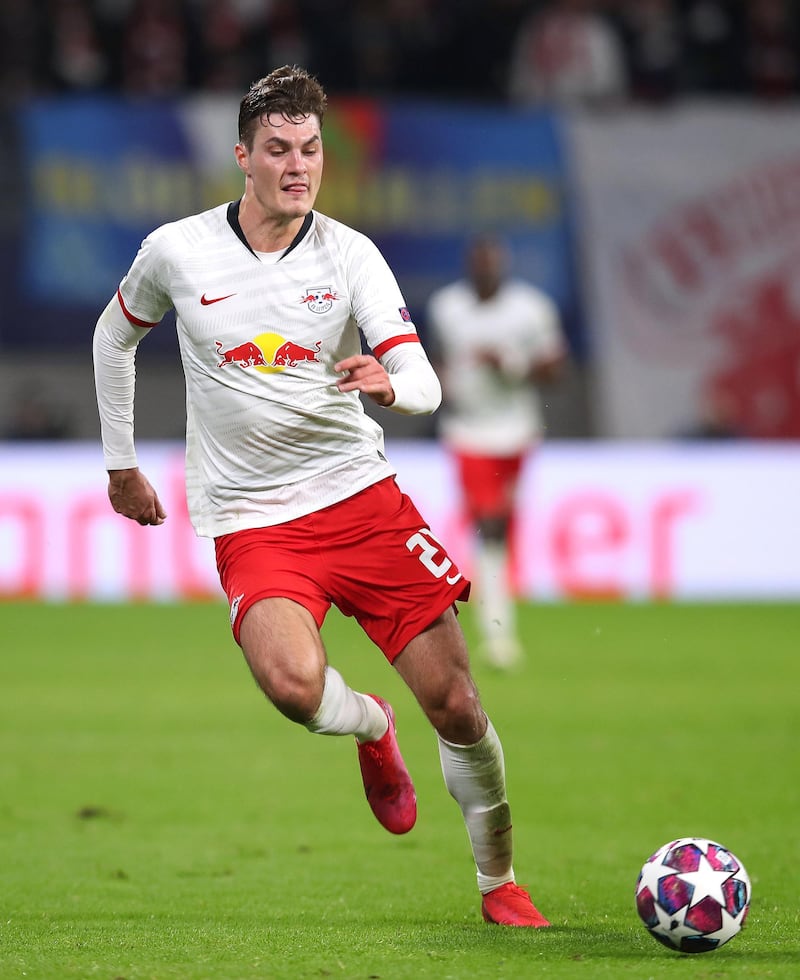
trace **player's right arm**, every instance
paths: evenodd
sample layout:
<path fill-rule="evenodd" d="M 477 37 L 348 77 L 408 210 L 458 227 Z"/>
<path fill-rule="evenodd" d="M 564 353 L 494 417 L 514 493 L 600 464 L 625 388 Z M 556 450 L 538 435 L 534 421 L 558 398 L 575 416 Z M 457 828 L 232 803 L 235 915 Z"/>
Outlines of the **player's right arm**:
<path fill-rule="evenodd" d="M 108 496 L 115 511 L 143 525 L 163 524 L 166 514 L 154 489 L 138 468 L 134 440 L 135 355 L 138 344 L 147 331 L 144 327 L 134 325 L 125 317 L 119 296 L 114 296 L 98 319 L 93 336 L 93 353 L 95 382 L 105 464 L 109 474 Z"/>
<path fill-rule="evenodd" d="M 161 525 L 166 518 L 166 513 L 155 491 L 145 476 L 138 467 L 109 471 L 108 493 L 112 506 L 117 513 L 136 521 L 141 525 Z"/>

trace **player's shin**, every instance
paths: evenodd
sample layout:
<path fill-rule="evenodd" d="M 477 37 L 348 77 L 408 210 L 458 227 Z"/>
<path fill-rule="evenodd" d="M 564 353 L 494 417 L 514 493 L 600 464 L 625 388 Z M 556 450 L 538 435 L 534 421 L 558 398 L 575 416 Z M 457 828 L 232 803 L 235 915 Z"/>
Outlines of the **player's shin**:
<path fill-rule="evenodd" d="M 508 552 L 504 543 L 491 540 L 480 540 L 477 547 L 476 560 L 478 595 L 476 610 L 484 643 L 483 655 L 497 667 L 510 667 L 520 656 L 519 642 L 517 638 L 515 608 L 508 580 Z"/>
<path fill-rule="evenodd" d="M 479 890 L 484 893 L 514 880 L 512 861 L 512 838 L 510 808 L 507 802 L 503 750 L 497 734 L 490 721 L 486 732 L 480 741 L 472 745 L 458 745 L 439 738 L 439 750 L 443 774 L 448 790 L 461 808 L 476 865 Z"/>

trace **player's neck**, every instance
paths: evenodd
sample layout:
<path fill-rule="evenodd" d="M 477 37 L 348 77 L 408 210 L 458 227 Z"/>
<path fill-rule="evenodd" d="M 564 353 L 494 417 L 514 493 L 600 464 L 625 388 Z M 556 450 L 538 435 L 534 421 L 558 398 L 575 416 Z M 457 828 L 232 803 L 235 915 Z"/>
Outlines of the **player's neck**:
<path fill-rule="evenodd" d="M 475 283 L 474 285 L 475 291 L 480 302 L 486 302 L 494 298 L 498 293 L 500 289 L 500 283 L 494 283 L 488 284 L 486 283 Z"/>
<path fill-rule="evenodd" d="M 251 248 L 257 252 L 274 252 L 287 248 L 293 241 L 302 226 L 306 216 L 302 215 L 296 218 L 276 217 L 266 215 L 256 202 L 245 195 L 241 201 L 239 209 L 239 224 Z"/>

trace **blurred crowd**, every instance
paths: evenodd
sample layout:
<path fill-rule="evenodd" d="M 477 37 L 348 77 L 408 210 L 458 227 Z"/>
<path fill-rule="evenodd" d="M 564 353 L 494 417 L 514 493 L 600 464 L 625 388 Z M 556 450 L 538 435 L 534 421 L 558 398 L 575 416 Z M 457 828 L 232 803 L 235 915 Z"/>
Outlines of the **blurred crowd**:
<path fill-rule="evenodd" d="M 495 101 L 516 104 L 574 104 L 602 107 L 627 102 L 665 103 L 688 94 L 741 96 L 766 100 L 788 99 L 800 93 L 799 10 L 795 0 L 233 0 L 5 0 L 0 8 L 0 89 L 6 99 L 61 92 L 112 92 L 138 96 L 172 96 L 188 91 L 240 91 L 277 64 L 298 63 L 315 72 L 330 92 Z"/>

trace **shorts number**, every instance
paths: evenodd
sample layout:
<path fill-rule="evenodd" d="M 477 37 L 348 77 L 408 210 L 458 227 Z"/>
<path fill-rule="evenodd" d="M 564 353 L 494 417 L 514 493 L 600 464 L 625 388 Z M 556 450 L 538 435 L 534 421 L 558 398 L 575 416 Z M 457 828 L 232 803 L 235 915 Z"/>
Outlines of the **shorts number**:
<path fill-rule="evenodd" d="M 437 579 L 447 575 L 454 563 L 443 553 L 437 562 L 437 558 L 443 550 L 441 545 L 428 528 L 422 528 L 406 541 L 406 548 L 412 553 L 417 549 L 421 549 L 418 557 L 423 566 L 431 572 Z M 451 575 L 446 577 L 446 581 L 449 585 L 453 585 L 462 577 L 460 572 L 456 571 Z"/>

